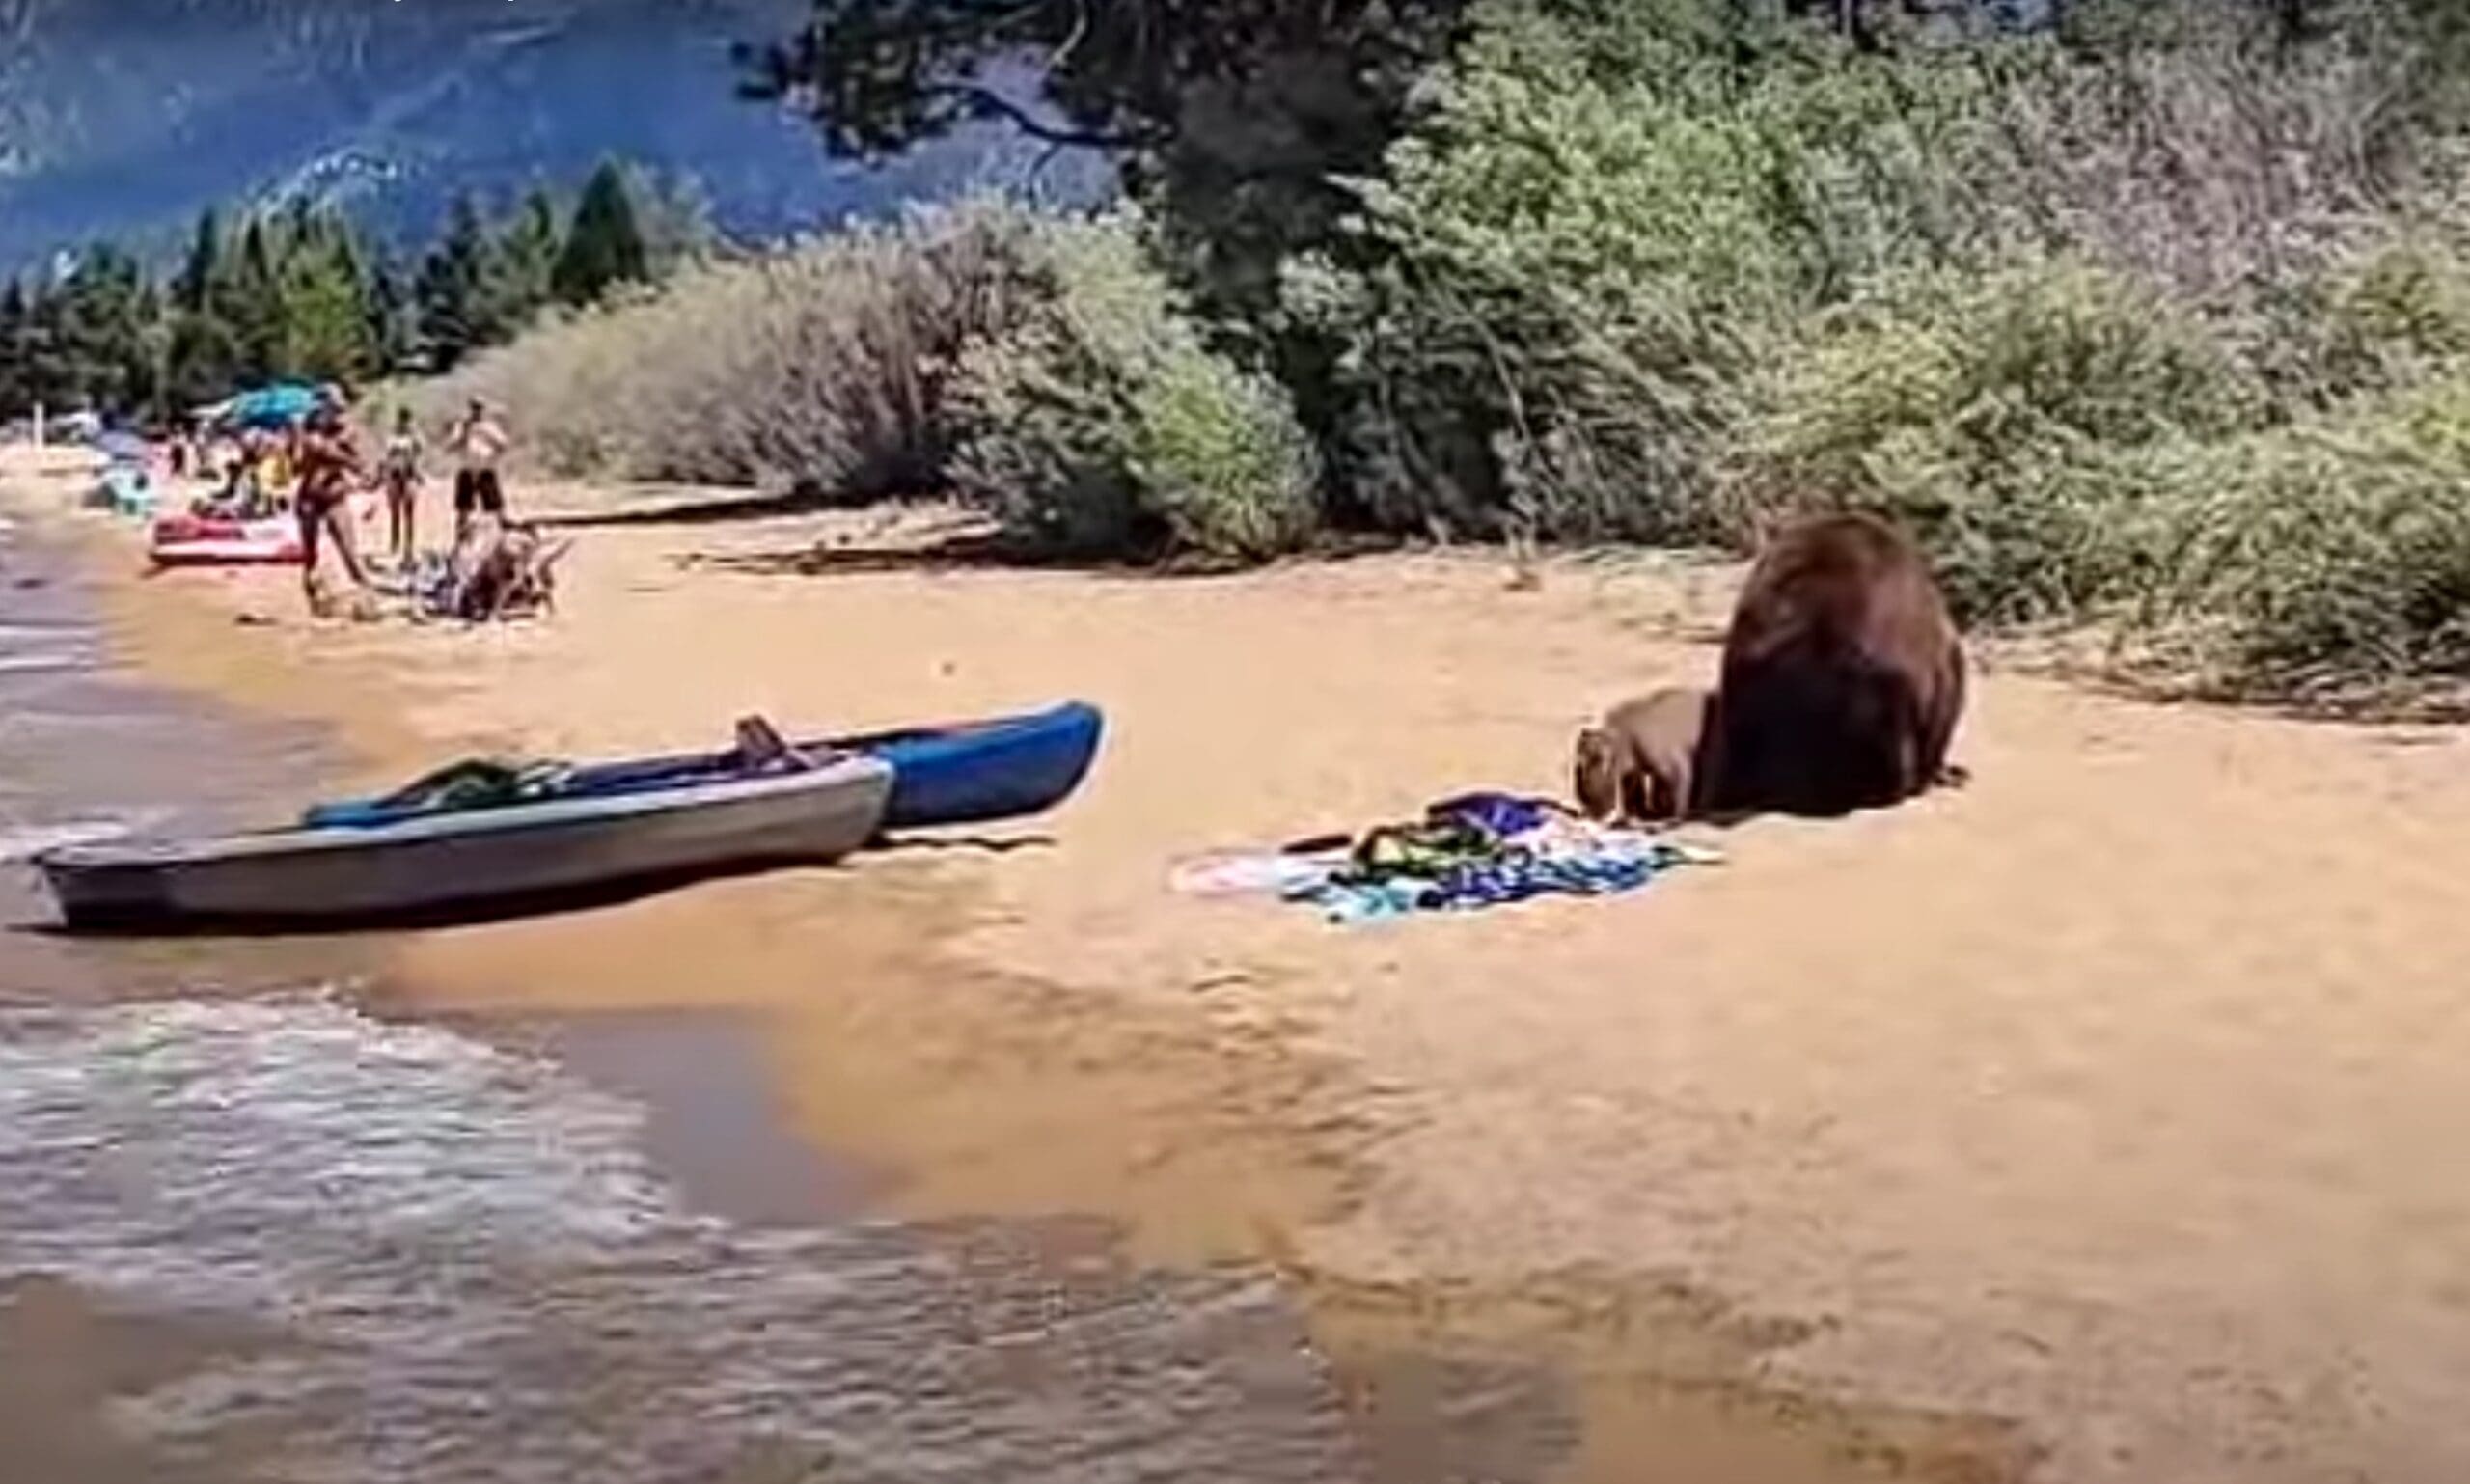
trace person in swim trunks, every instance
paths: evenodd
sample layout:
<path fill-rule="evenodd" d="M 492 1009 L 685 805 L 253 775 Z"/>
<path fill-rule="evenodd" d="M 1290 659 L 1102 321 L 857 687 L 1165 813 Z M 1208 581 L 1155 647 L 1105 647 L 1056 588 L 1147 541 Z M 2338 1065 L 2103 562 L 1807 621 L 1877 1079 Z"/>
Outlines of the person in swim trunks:
<path fill-rule="evenodd" d="M 465 416 L 454 425 L 449 439 L 458 460 L 454 488 L 456 533 L 458 540 L 476 513 L 485 513 L 504 518 L 505 500 L 497 464 L 510 441 L 505 428 L 481 398 L 470 400 Z"/>
<path fill-rule="evenodd" d="M 370 583 L 358 554 L 348 506 L 349 495 L 356 486 L 366 481 L 360 453 L 345 418 L 343 395 L 330 387 L 299 429 L 297 442 L 298 481 L 295 506 L 303 555 L 303 589 L 313 614 L 321 609 L 318 569 L 322 537 L 329 536 L 351 582 L 365 593 Z"/>

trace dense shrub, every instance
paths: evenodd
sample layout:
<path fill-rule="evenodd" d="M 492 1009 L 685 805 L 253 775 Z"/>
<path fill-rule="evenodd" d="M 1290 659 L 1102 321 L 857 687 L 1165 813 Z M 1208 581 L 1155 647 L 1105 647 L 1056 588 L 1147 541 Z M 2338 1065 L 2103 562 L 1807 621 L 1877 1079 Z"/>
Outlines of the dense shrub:
<path fill-rule="evenodd" d="M 1910 281 L 1829 316 L 1772 371 L 1740 467 L 1743 505 L 1770 517 L 1806 507 L 1867 508 L 1898 518 L 1931 548 L 1961 615 L 1970 619 L 2017 620 L 2071 615 L 2131 591 L 2152 573 L 2156 508 L 2189 441 L 2223 436 L 2262 415 L 2264 389 L 2208 330 L 2150 289 L 2121 275 L 2071 262 Z"/>
<path fill-rule="evenodd" d="M 2274 283 L 2258 295 L 2243 329 L 2242 351 L 2256 366 L 2284 408 L 2293 414 L 2333 408 L 2352 397 L 2405 388 L 2435 376 L 2470 354 L 2470 262 L 2443 222 L 2405 222 L 2363 240 L 2312 275 Z"/>
<path fill-rule="evenodd" d="M 1997 621 L 2100 615 L 2191 641 L 2232 677 L 2284 691 L 2470 672 L 2470 371 L 2449 313 L 2466 285 L 2457 265 L 2418 246 L 2382 245 L 2298 287 L 2322 306 L 2304 322 L 2320 359 L 2305 385 L 2329 409 L 2278 405 L 2272 381 L 2239 352 L 2289 344 L 2286 334 L 2250 318 L 2211 325 L 2122 275 L 2070 263 L 1923 283 L 1825 317 L 1802 353 L 1771 375 L 1742 462 L 1745 503 L 1773 514 L 1812 505 L 1880 509 L 1919 533 L 1966 618 Z"/>
<path fill-rule="evenodd" d="M 2283 690 L 2332 689 L 2438 675 L 2470 676 L 2470 375 L 2458 371 L 2425 387 L 2325 418 L 2237 439 L 2213 450 L 2201 468 L 2202 484 L 2183 486 L 2173 504 L 2179 559 L 2166 575 L 2167 617 L 2191 620 L 2215 637 L 2231 672 Z"/>
<path fill-rule="evenodd" d="M 980 341 L 964 355 L 954 388 L 954 482 L 963 494 L 997 513 L 1015 535 L 1047 548 L 1075 553 L 1255 560 L 1292 549 L 1308 537 L 1317 522 L 1315 455 L 1281 388 L 1210 350 L 1180 298 L 1146 254 L 1136 221 L 1116 217 L 1053 226 L 1037 244 L 1035 305 L 1011 331 Z"/>
<path fill-rule="evenodd" d="M 782 484 L 800 480 L 853 497 L 918 492 L 939 482 L 948 447 L 942 401 L 947 371 L 974 338 L 1001 332 L 1025 315 L 1035 290 L 1026 270 L 1044 220 L 1018 206 L 985 200 L 919 213 L 895 224 L 860 226 L 753 260 L 689 270 L 662 290 L 550 324 L 419 391 L 431 418 L 445 418 L 470 394 L 487 395 L 513 414 L 523 453 L 555 473 L 705 482 Z"/>
<path fill-rule="evenodd" d="M 1263 239 L 1195 253 L 1206 220 L 1057 219 L 983 203 L 688 274 L 664 292 L 549 326 L 423 393 L 439 408 L 481 389 L 509 403 L 534 453 L 563 470 L 723 481 L 809 480 L 854 496 L 950 486 L 1041 547 L 1082 554 L 1258 560 L 1301 545 L 1324 520 L 1402 533 L 1751 544 L 1774 520 L 1813 507 L 1880 509 L 1920 534 L 1968 620 L 1995 623 L 2103 616 L 2202 643 L 2237 675 L 2277 686 L 2470 671 L 2461 482 L 2470 473 L 2470 26 L 2451 0 L 2368 0 L 2309 10 L 2310 36 L 2274 32 L 2286 11 L 2238 0 L 2072 0 L 2061 35 L 1968 26 L 1952 7 L 1864 50 L 1766 0 L 1471 0 L 1463 41 L 1416 89 L 1403 132 L 1368 179 L 1310 182 L 1355 202 L 1340 231 L 1279 266 L 1275 306 L 1262 304 Z M 1204 322 L 1195 303 L 1246 316 Z"/>
<path fill-rule="evenodd" d="M 2388 105 L 2409 53 L 2363 42 L 2275 60 L 2248 42 L 2253 16 L 2197 3 L 2176 7 L 2173 31 L 2070 49 L 2052 40 L 1952 36 L 1872 58 L 1750 7 L 1664 0 L 1615 6 L 1566 0 L 1496 0 L 1462 54 L 1431 83 L 1425 119 L 1363 188 L 1358 248 L 1343 266 L 1304 261 L 1289 275 L 1293 317 L 1338 339 L 1345 411 L 1331 422 L 1354 500 L 1375 523 L 1496 528 L 1517 508 L 1565 537 L 1703 536 L 1732 515 L 1725 478 L 1748 371 L 1783 353 L 1812 316 L 1918 273 L 1984 273 L 2057 256 L 2098 263 L 2192 306 L 2316 272 L 2365 221 L 2384 181 L 2428 174 L 2397 142 Z"/>
<path fill-rule="evenodd" d="M 1761 8 L 1686 0 L 1492 0 L 1379 179 L 1362 182 L 1351 244 L 1288 268 L 1286 327 L 1327 341 L 1334 405 L 1314 410 L 1337 465 L 1340 510 L 1384 527 L 1749 543 L 1776 518 L 1813 506 L 1878 508 L 1919 532 L 1968 618 L 1995 622 L 2120 613 L 2229 632 L 2248 672 L 2451 665 L 2447 514 L 2413 508 L 2439 488 L 2424 388 L 2462 373 L 2470 351 L 2470 273 L 2447 211 L 2464 151 L 2427 33 L 2372 5 L 2304 46 L 2274 45 L 2252 5 L 2074 6 L 2072 35 L 2015 38 L 1943 25 L 1869 56 Z M 2410 599 L 2368 597 L 2376 560 L 2423 574 Z"/>

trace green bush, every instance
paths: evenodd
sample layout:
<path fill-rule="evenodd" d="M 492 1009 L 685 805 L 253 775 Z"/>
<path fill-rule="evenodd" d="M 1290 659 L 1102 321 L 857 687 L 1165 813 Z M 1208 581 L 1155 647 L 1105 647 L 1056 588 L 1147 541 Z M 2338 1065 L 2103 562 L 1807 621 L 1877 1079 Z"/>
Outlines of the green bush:
<path fill-rule="evenodd" d="M 2292 414 L 2328 410 L 2356 396 L 2406 388 L 2441 374 L 2470 356 L 2470 264 L 2454 234 L 2439 222 L 2410 224 L 2379 233 L 2338 254 L 2313 274 L 2267 286 L 2259 295 L 2245 350 Z"/>
<path fill-rule="evenodd" d="M 1304 545 L 1324 521 L 1419 535 L 1750 543 L 1777 519 L 1815 507 L 1880 510 L 1918 533 L 1969 622 L 2105 617 L 2208 644 L 2239 679 L 2281 687 L 2470 671 L 2470 541 L 2457 497 L 2470 461 L 2470 135 L 2455 6 L 2428 0 L 2311 11 L 2326 37 L 2291 44 L 2250 0 L 2077 0 L 2062 36 L 1998 35 L 1941 14 L 1865 52 L 1768 0 L 1470 0 L 1461 42 L 1418 86 L 1380 168 L 1367 179 L 1304 182 L 1319 212 L 1333 185 L 1355 207 L 1314 252 L 1279 262 L 1273 307 L 1258 279 L 1279 234 L 1218 241 L 1206 211 L 1152 229 L 1134 218 L 1057 219 L 983 203 L 685 274 L 663 292 L 549 325 L 424 392 L 439 409 L 479 389 L 510 405 L 524 446 L 561 471 L 736 482 L 809 480 L 856 497 L 952 487 L 1036 546 L 1081 555 L 1254 562 Z M 1232 307 L 1241 322 L 1203 321 L 1194 304 Z"/>
<path fill-rule="evenodd" d="M 1771 370 L 1738 466 L 1742 506 L 1766 517 L 1814 507 L 1873 509 L 1905 523 L 1932 551 L 1959 614 L 1971 620 L 2012 621 L 2072 616 L 2138 591 L 2153 569 L 2162 502 L 2190 443 L 2221 436 L 2256 418 L 2265 401 L 2262 385 L 2209 330 L 2152 290 L 2115 273 L 2061 261 L 1990 274 L 1917 278 L 1821 319 L 1805 344 Z"/>
<path fill-rule="evenodd" d="M 2344 413 L 2234 440 L 2214 450 L 2173 506 L 2179 560 L 2167 574 L 2165 617 L 2210 622 L 2223 659 L 2237 675 L 2277 691 L 2333 688 L 2438 676 L 2470 677 L 2470 374 L 2458 373 L 2417 390 L 2362 403 Z"/>
<path fill-rule="evenodd" d="M 415 392 L 414 400 L 432 422 L 451 417 L 469 394 L 486 395 L 509 412 L 521 455 L 556 475 L 781 486 L 803 481 L 852 498 L 921 493 L 940 483 L 949 438 L 942 402 L 947 371 L 969 343 L 1015 323 L 1037 290 L 1027 268 L 1048 220 L 1017 206 L 985 199 L 916 213 L 896 223 L 856 227 L 756 258 L 686 270 L 662 289 L 554 321 Z"/>
<path fill-rule="evenodd" d="M 1209 348 L 1185 305 L 1148 257 L 1136 220 L 1115 218 L 1054 226 L 1041 239 L 1034 273 L 1042 289 L 1034 308 L 1010 331 L 978 342 L 963 355 L 954 386 L 952 481 L 964 495 L 996 513 L 1014 535 L 1045 549 L 1074 554 L 1252 562 L 1294 549 L 1309 537 L 1317 521 L 1315 456 L 1281 389 Z"/>

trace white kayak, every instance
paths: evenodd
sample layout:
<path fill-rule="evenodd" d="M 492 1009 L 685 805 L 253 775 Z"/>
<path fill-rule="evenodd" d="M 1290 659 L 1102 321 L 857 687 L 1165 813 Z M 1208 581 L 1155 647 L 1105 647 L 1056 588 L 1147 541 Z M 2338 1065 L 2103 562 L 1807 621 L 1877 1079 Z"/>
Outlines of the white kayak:
<path fill-rule="evenodd" d="M 829 760 L 810 771 L 715 776 L 708 772 L 655 786 L 416 813 L 376 823 L 276 830 L 178 841 L 119 841 L 63 846 L 36 857 L 70 928 L 172 927 L 233 922 L 314 923 L 461 911 L 767 866 L 828 862 L 865 844 L 883 820 L 894 774 L 888 762 L 862 756 Z"/>

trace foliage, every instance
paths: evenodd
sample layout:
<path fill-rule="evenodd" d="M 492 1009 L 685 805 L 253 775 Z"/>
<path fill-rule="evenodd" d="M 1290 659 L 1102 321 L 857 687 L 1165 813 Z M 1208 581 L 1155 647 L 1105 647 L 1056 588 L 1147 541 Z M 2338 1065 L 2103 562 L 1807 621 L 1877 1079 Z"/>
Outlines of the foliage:
<path fill-rule="evenodd" d="M 309 206 L 203 212 L 177 265 L 159 282 L 128 254 L 110 243 L 97 244 L 54 278 L 0 283 L 0 419 L 20 416 L 38 401 L 156 421 L 276 376 L 354 383 L 421 367 L 443 369 L 520 332 L 564 297 L 585 301 L 695 261 L 710 240 L 709 219 L 690 179 L 659 177 L 613 164 L 603 168 L 576 208 L 575 219 L 590 230 L 580 252 L 551 195 L 535 190 L 506 220 L 494 222 L 470 198 L 455 202 L 437 242 L 410 268 L 382 257 L 344 215 Z M 634 224 L 634 201 L 646 202 L 647 227 Z"/>
<path fill-rule="evenodd" d="M 2262 416 L 2265 389 L 2208 330 L 2149 287 L 2111 271 L 2062 261 L 1989 273 L 1906 281 L 1829 316 L 1769 374 L 1736 471 L 1743 508 L 1768 517 L 1805 507 L 1867 508 L 1895 518 L 1930 545 L 1960 615 L 1976 619 L 2030 619 L 2072 614 L 2118 596 L 2142 576 L 2134 545 L 2157 466 L 2186 441 L 2225 437 Z"/>
<path fill-rule="evenodd" d="M 2291 291 L 2317 311 L 2293 319 L 2282 306 L 2205 321 L 2135 279 L 2071 261 L 1912 285 L 1826 317 L 1769 378 L 1742 463 L 1747 505 L 1770 514 L 1810 505 L 1881 509 L 1920 534 L 1966 617 L 1993 622 L 2101 615 L 2191 652 L 2236 683 L 2289 693 L 2470 673 L 2470 518 L 2457 493 L 2470 477 L 2470 344 L 2450 316 L 2470 285 L 2463 263 L 2411 233 L 2391 243 L 2367 242 Z"/>
<path fill-rule="evenodd" d="M 864 226 L 751 259 L 687 267 L 660 290 L 556 320 L 410 392 L 429 416 L 441 418 L 475 392 L 511 409 L 524 453 L 556 472 L 717 483 L 814 484 L 851 498 L 910 493 L 940 483 L 949 440 L 944 404 L 948 370 L 972 338 L 1002 331 L 1023 312 L 1029 240 L 1040 226 L 1024 211 L 991 202 L 969 202 L 886 226 Z"/>
<path fill-rule="evenodd" d="M 555 206 L 545 191 L 535 189 L 528 194 L 513 217 L 500 232 L 491 260 L 494 272 L 485 278 L 480 290 L 488 302 L 481 318 L 494 324 L 521 327 L 528 324 L 556 297 L 555 275 L 566 247 Z"/>
<path fill-rule="evenodd" d="M 444 239 L 423 260 L 415 290 L 420 339 L 431 370 L 449 371 L 472 350 L 501 339 L 505 329 L 488 289 L 497 273 L 493 249 L 476 203 L 468 196 L 459 196 L 452 205 Z"/>
<path fill-rule="evenodd" d="M 2470 676 L 2470 506 L 2460 495 L 2470 481 L 2470 369 L 2458 368 L 2424 386 L 2326 416 L 2230 441 L 2191 467 L 2200 481 L 2178 490 L 2170 548 L 2178 558 L 2161 575 L 2162 614 L 2211 639 L 2230 673 L 2282 692 L 2341 691 L 2443 675 Z"/>
<path fill-rule="evenodd" d="M 1036 542 L 1067 550 L 1257 558 L 1293 547 L 1313 529 L 1314 456 L 1279 388 L 1213 352 L 1126 220 L 1048 218 L 998 201 L 980 200 L 919 213 L 894 226 L 863 226 L 760 257 L 688 268 L 661 289 L 553 321 L 405 394 L 432 420 L 478 394 L 510 410 L 522 454 L 560 474 L 809 488 L 846 501 L 955 489 Z"/>
<path fill-rule="evenodd" d="M 978 341 L 963 357 L 954 396 L 958 445 L 951 474 L 960 492 L 998 513 L 1012 532 L 1037 545 L 1073 554 L 1257 560 L 1296 548 L 1316 525 L 1314 453 L 1281 388 L 1208 348 L 1181 298 L 1147 257 L 1135 220 L 1116 217 L 1055 226 L 1038 237 L 1034 267 L 1041 289 L 1029 313 L 1006 334 Z"/>
<path fill-rule="evenodd" d="M 637 220 L 627 179 L 615 162 L 601 164 L 586 184 L 562 249 L 556 256 L 551 277 L 556 297 L 570 306 L 597 302 L 618 286 L 643 282 L 649 278 L 649 256 Z"/>
<path fill-rule="evenodd" d="M 658 170 L 629 163 L 620 169 L 644 245 L 649 277 L 656 282 L 712 253 L 720 239 L 709 190 L 700 177 L 686 170 Z"/>
<path fill-rule="evenodd" d="M 1368 179 L 1345 238 L 1285 264 L 1281 331 L 1332 344 L 1316 409 L 1340 516 L 1392 529 L 1749 543 L 1779 516 L 1819 505 L 1882 508 L 1920 533 L 1968 618 L 1992 623 L 2103 614 L 2224 636 L 2240 674 L 2459 667 L 2450 516 L 2432 507 L 2445 449 L 2427 398 L 2470 369 L 2470 274 L 2456 200 L 2468 138 L 2439 54 L 2443 10 L 2364 1 L 2288 14 L 2231 3 L 2070 7 L 2063 34 L 2018 37 L 1946 25 L 1864 53 L 1772 8 L 1685 0 L 1500 0 L 1476 6 L 1473 35 L 1425 86 L 1423 113 Z M 2388 591 L 2367 580 L 2378 561 L 2416 575 Z"/>
<path fill-rule="evenodd" d="M 795 37 L 754 57 L 753 91 L 804 104 L 836 153 L 865 155 L 896 151 L 973 120 L 1002 119 L 1058 148 L 1102 149 L 1120 161 L 1129 192 L 1157 208 L 1162 242 L 1208 309 L 1254 316 L 1272 308 L 1280 258 L 1323 241 L 1348 204 L 1336 178 L 1370 172 L 1405 122 L 1410 92 L 1423 69 L 1445 55 L 1467 9 L 1466 0 L 1040 0 L 991 7 L 974 0 L 816 0 L 813 21 Z"/>

